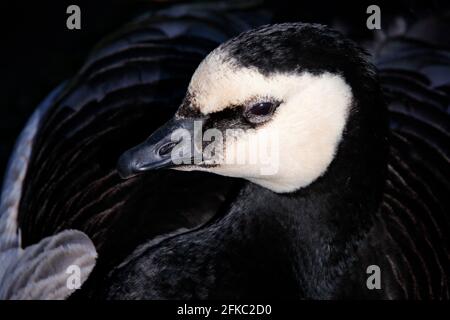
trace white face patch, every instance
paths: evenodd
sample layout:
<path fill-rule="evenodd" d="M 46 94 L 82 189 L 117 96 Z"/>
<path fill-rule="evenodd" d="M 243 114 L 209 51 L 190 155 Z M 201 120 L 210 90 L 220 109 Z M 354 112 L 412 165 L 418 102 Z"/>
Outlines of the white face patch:
<path fill-rule="evenodd" d="M 226 163 L 210 168 L 193 167 L 188 170 L 207 171 L 227 176 L 241 177 L 277 192 L 290 192 L 306 186 L 321 176 L 332 162 L 343 133 L 352 101 L 351 89 L 341 76 L 328 73 L 313 75 L 309 73 L 297 74 L 274 74 L 266 77 L 253 68 L 237 67 L 232 59 L 225 59 L 225 54 L 219 51 L 214 52 L 203 61 L 193 76 L 188 90 L 193 99 L 192 103 L 204 114 L 216 112 L 235 105 L 241 105 L 255 97 L 270 97 L 282 102 L 269 121 L 256 129 L 244 133 L 236 139 L 226 139 L 225 158 L 237 157 L 236 152 L 244 152 L 243 158 L 252 156 L 245 141 L 257 141 L 259 134 L 277 137 L 278 143 L 269 142 L 269 146 L 276 147 L 277 157 L 268 160 L 275 161 L 272 172 L 266 169 L 271 174 L 263 174 L 264 170 L 263 165 L 267 166 L 267 157 L 262 157 L 258 162 L 246 161 L 239 163 Z M 273 156 L 274 150 L 265 152 Z"/>

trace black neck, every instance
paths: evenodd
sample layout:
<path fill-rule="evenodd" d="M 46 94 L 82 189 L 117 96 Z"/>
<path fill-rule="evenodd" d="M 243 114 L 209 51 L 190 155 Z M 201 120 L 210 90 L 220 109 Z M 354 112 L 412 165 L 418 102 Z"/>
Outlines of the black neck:
<path fill-rule="evenodd" d="M 266 189 L 249 183 L 244 189 L 235 204 L 222 222 L 222 233 L 226 229 L 231 229 L 235 232 L 238 225 L 243 234 L 237 238 L 247 242 L 248 249 L 243 251 L 257 251 L 268 260 L 273 259 L 276 264 L 290 265 L 292 269 L 282 271 L 286 273 L 292 272 L 301 294 L 309 298 L 329 298 L 349 294 L 345 292 L 336 292 L 340 281 L 347 281 L 356 274 L 362 274 L 366 271 L 360 266 L 361 262 L 357 253 L 358 247 L 365 238 L 373 223 L 372 217 L 377 208 L 374 202 L 354 192 L 342 185 L 338 187 L 323 189 L 317 185 L 306 190 L 290 194 L 276 194 Z M 245 238 L 245 234 L 251 235 L 251 240 Z M 362 270 L 353 270 L 358 267 Z"/>
<path fill-rule="evenodd" d="M 330 165 L 325 174 L 310 185 L 293 193 L 278 194 L 251 183 L 247 184 L 221 223 L 224 229 L 240 227 L 241 232 L 252 236 L 252 249 L 261 248 L 260 254 L 282 260 L 291 265 L 301 293 L 310 298 L 323 298 L 342 297 L 355 294 L 355 287 L 365 288 L 366 267 L 364 259 L 357 251 L 363 246 L 374 223 L 374 216 L 380 205 L 385 177 L 386 163 L 383 136 L 367 139 L 367 134 L 348 131 L 346 143 L 341 144 L 334 161 Z M 354 282 L 356 286 L 340 285 L 343 280 L 347 283 Z M 341 288 L 354 291 L 345 293 Z M 273 263 L 280 265 L 280 261 Z"/>

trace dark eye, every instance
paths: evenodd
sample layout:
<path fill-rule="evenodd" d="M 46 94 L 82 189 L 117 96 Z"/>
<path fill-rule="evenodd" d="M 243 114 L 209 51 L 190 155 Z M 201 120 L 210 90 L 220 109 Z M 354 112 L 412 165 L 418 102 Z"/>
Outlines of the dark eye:
<path fill-rule="evenodd" d="M 247 120 L 253 123 L 260 123 L 265 121 L 268 120 L 274 111 L 277 105 L 273 102 L 259 102 L 254 104 L 253 104 L 248 108 L 247 108 L 245 112 L 245 116 Z"/>

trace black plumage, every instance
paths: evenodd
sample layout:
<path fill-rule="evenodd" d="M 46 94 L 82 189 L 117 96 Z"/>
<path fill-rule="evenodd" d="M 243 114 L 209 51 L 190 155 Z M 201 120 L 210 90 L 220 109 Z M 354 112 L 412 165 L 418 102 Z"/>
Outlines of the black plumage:
<path fill-rule="evenodd" d="M 264 73 L 295 70 L 296 66 L 313 73 L 328 71 L 342 73 L 353 89 L 359 108 L 349 121 L 344 141 L 327 173 L 305 189 L 289 194 L 278 194 L 250 183 L 201 173 L 154 172 L 129 180 L 120 180 L 114 167 L 121 153 L 142 140 L 167 120 L 176 110 L 184 95 L 190 76 L 206 54 L 222 42 L 248 29 L 270 22 L 266 11 L 225 6 L 218 9 L 192 6 L 179 6 L 142 17 L 100 44 L 93 52 L 76 77 L 61 87 L 40 121 L 20 202 L 19 219 L 23 247 L 64 229 L 73 228 L 83 231 L 92 239 L 99 256 L 96 267 L 83 287 L 74 297 L 130 299 L 139 298 L 349 298 L 449 298 L 449 207 L 447 197 L 450 187 L 444 170 L 448 170 L 449 84 L 445 76 L 450 60 L 448 44 L 427 42 L 418 31 L 396 36 L 375 44 L 374 63 L 379 69 L 381 89 L 374 71 L 359 48 L 336 32 L 324 27 L 305 25 L 302 33 L 296 28 L 261 29 L 260 38 L 255 42 L 255 33 L 242 34 L 229 45 L 234 56 L 245 66 L 255 66 Z M 382 290 L 368 291 L 365 285 L 366 265 L 377 264 L 383 269 Z M 290 41 L 300 34 L 299 49 Z M 383 99 L 387 102 L 389 113 L 385 112 Z"/>

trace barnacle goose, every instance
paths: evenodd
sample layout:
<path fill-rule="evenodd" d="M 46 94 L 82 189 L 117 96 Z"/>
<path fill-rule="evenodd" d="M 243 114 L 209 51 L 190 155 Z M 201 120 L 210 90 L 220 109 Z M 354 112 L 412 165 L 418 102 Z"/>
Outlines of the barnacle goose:
<path fill-rule="evenodd" d="M 64 298 L 69 295 L 63 274 L 68 265 L 81 263 L 84 286 L 73 296 L 110 299 L 279 297 L 284 298 L 449 298 L 448 278 L 448 181 L 442 171 L 448 168 L 448 73 L 449 47 L 429 43 L 414 31 L 382 40 L 373 51 L 380 79 L 362 50 L 340 34 L 324 26 L 295 23 L 266 26 L 242 34 L 219 46 L 195 69 L 205 55 L 221 43 L 243 31 L 268 22 L 266 12 L 246 14 L 246 8 L 213 9 L 179 6 L 140 18 L 96 48 L 76 78 L 55 90 L 38 108 L 19 138 L 4 185 L 0 214 L 0 298 Z M 178 125 L 189 129 L 191 119 L 200 119 L 204 125 L 224 129 L 231 127 L 281 129 L 279 169 L 277 176 L 259 176 L 255 167 L 204 165 L 177 169 L 210 171 L 218 174 L 157 170 L 122 181 L 114 168 L 119 157 L 119 174 L 126 177 L 169 164 L 155 147 Z M 375 263 L 382 269 L 382 290 L 367 290 L 365 268 Z M 147 142 L 122 153 L 153 132 Z M 188 94 L 177 109 L 188 85 Z M 40 273 L 29 268 L 39 264 Z M 174 119 L 158 130 L 174 114 Z M 244 177 L 247 181 L 229 177 Z"/>

